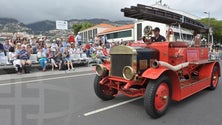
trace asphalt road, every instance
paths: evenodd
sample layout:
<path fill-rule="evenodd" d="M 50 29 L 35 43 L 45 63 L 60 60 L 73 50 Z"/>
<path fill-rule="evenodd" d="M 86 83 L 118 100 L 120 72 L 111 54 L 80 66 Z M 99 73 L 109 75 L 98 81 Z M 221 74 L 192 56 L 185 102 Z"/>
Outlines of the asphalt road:
<path fill-rule="evenodd" d="M 104 102 L 95 96 L 93 88 L 93 84 L 94 74 L 85 73 L 81 74 L 75 74 L 70 77 L 63 77 L 65 78 L 58 77 L 53 79 L 47 78 L 35 80 L 31 79 L 18 79 L 16 82 L 19 84 L 4 83 L 4 85 L 0 86 L 0 125 L 136 125 L 134 124 L 141 125 L 220 125 L 222 122 L 222 84 L 219 84 L 217 89 L 214 91 L 205 90 L 181 102 L 177 103 L 176 102 L 172 103 L 166 115 L 158 119 L 151 119 L 145 112 L 143 106 L 143 99 L 138 99 L 129 103 L 131 99 L 121 95 L 117 97 L 113 100 Z M 108 107 L 111 109 L 105 110 L 100 110 Z M 85 115 L 88 113 L 93 113 L 89 115 Z M 123 103 L 123 105 L 117 105 Z"/>

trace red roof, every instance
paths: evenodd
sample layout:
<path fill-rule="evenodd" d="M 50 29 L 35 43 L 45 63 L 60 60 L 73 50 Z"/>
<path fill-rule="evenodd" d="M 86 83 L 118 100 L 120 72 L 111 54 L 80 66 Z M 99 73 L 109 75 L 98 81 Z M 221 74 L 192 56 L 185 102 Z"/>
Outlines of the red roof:
<path fill-rule="evenodd" d="M 96 25 L 93 27 L 98 27 L 111 28 L 116 27 L 110 24 L 101 23 L 101 24 Z"/>
<path fill-rule="evenodd" d="M 99 35 L 103 35 L 104 34 L 113 32 L 118 31 L 129 29 L 130 29 L 134 28 L 134 24 L 128 24 L 130 25 L 125 25 L 117 27 L 113 27 L 106 30 L 100 33 L 99 34 Z"/>
<path fill-rule="evenodd" d="M 110 24 L 102 23 L 100 24 L 99 24 L 89 28 L 82 31 L 81 32 L 91 29 L 98 28 L 98 27 L 103 28 L 110 29 L 108 28 L 112 28 L 116 27 Z"/>

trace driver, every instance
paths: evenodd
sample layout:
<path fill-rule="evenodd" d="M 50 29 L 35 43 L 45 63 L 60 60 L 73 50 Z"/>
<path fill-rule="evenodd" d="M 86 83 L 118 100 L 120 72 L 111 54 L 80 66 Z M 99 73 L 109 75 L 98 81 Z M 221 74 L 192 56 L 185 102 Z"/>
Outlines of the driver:
<path fill-rule="evenodd" d="M 166 41 L 166 38 L 164 36 L 160 35 L 160 31 L 159 27 L 157 27 L 151 31 L 155 32 L 154 33 L 154 35 L 155 36 L 151 37 L 151 42 L 162 42 Z"/>

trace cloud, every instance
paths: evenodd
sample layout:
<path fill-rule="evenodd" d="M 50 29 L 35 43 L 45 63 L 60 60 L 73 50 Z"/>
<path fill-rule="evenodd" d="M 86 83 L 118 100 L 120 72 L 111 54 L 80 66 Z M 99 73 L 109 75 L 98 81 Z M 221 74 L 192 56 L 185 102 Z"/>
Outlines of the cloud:
<path fill-rule="evenodd" d="M 135 5 L 139 3 L 143 4 L 150 5 L 154 4 L 157 0 L 1 0 L 0 3 L 1 7 L 0 8 L 0 17 L 8 17 L 15 18 L 25 23 L 28 23 L 43 20 L 66 20 L 71 19 L 94 18 L 105 18 L 109 19 L 114 20 L 126 19 L 120 11 L 121 8 L 128 7 L 132 5 Z M 207 11 L 211 12 L 212 17 L 219 18 L 217 19 L 222 19 L 222 15 L 220 15 L 222 2 L 219 0 L 204 1 L 202 0 L 185 0 L 187 1 L 181 0 L 163 0 L 163 4 L 164 3 L 168 4 L 171 8 L 176 9 L 184 10 L 185 11 L 201 17 L 206 17 L 206 15 L 202 12 Z"/>

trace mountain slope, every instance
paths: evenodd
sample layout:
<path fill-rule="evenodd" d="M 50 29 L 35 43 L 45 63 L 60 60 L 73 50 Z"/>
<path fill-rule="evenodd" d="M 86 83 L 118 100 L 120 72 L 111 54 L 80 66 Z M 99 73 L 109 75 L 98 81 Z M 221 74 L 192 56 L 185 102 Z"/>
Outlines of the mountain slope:
<path fill-rule="evenodd" d="M 54 21 L 45 20 L 45 21 L 36 22 L 31 24 L 28 24 L 27 27 L 31 28 L 34 32 L 39 31 L 48 31 L 56 28 L 56 25 Z"/>
<path fill-rule="evenodd" d="M 32 33 L 30 32 L 32 32 L 36 34 L 48 32 L 48 31 L 56 29 L 56 25 L 55 21 L 45 20 L 46 21 L 41 21 L 29 24 L 26 25 L 22 23 L 15 19 L 9 18 L 0 18 L 0 32 L 20 32 L 24 31 Z M 85 22 L 89 22 L 96 25 L 96 24 L 105 23 L 106 23 L 118 26 L 119 25 L 123 25 L 133 23 L 133 21 L 129 20 L 111 21 L 107 19 L 103 19 L 96 18 L 92 19 L 74 19 L 68 20 L 69 28 L 71 28 L 73 24 L 76 24 Z"/>
<path fill-rule="evenodd" d="M 31 29 L 27 27 L 26 26 L 26 25 L 22 23 L 15 19 L 9 18 L 0 18 L 0 32 L 23 32 L 21 31 L 31 32 Z"/>

